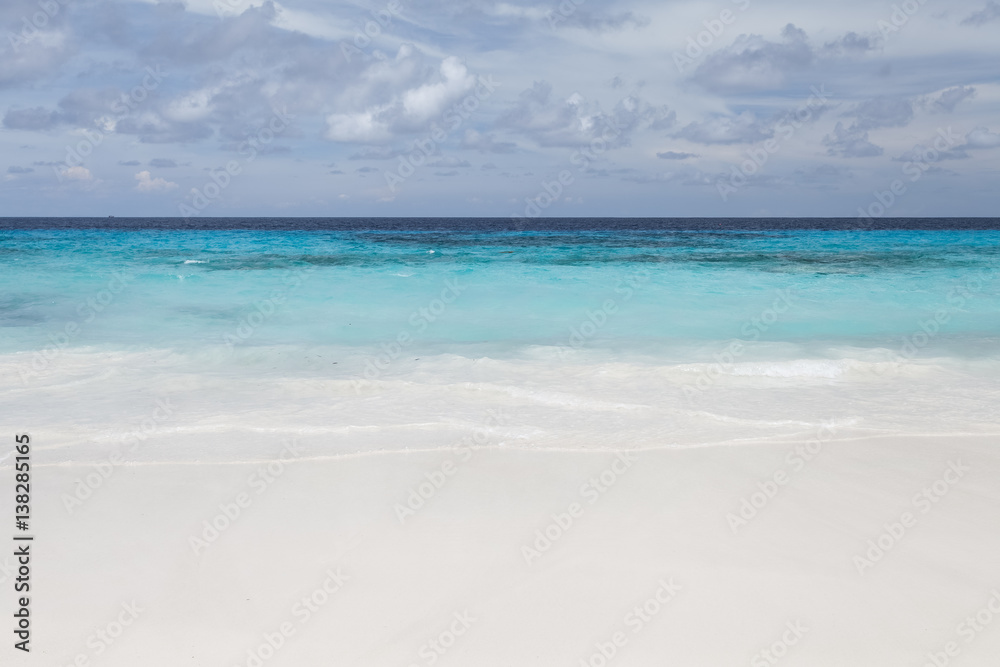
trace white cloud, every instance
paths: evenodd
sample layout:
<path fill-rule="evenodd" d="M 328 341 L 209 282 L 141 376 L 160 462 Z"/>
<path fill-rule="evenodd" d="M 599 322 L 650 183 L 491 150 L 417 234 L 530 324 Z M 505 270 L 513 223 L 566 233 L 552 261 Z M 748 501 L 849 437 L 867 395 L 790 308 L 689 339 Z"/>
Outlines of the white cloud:
<path fill-rule="evenodd" d="M 448 107 L 473 89 L 476 79 L 456 57 L 445 57 L 435 71 L 421 72 L 419 65 L 423 55 L 405 44 L 399 51 L 393 63 L 374 63 L 362 76 L 367 82 L 353 93 L 354 101 L 367 103 L 362 111 L 328 114 L 326 137 L 332 141 L 362 143 L 386 141 L 398 134 L 416 131 L 423 128 L 432 120 L 441 116 Z M 372 103 L 372 97 L 389 98 L 381 103 Z M 408 86 L 400 90 L 392 90 L 392 86 Z M 412 80 L 418 77 L 425 80 L 417 82 Z"/>
<path fill-rule="evenodd" d="M 973 131 L 969 132 L 966 138 L 966 148 L 991 148 L 1000 147 L 1000 134 L 991 132 L 985 127 L 976 127 Z"/>
<path fill-rule="evenodd" d="M 66 178 L 72 180 L 89 181 L 93 179 L 91 172 L 87 168 L 80 166 L 74 166 L 66 170 L 62 175 Z"/>
<path fill-rule="evenodd" d="M 150 171 L 141 171 L 134 176 L 138 182 L 135 189 L 141 192 L 164 192 L 176 188 L 177 184 L 158 177 L 152 179 Z"/>

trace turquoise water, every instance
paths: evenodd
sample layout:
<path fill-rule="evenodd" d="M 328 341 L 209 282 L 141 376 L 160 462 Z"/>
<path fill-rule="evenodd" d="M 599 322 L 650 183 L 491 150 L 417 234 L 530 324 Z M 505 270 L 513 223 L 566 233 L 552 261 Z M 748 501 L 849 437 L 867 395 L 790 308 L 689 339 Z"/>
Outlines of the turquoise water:
<path fill-rule="evenodd" d="M 836 230 L 701 223 L 690 228 L 635 224 L 600 230 L 564 224 L 518 232 L 496 221 L 449 221 L 432 224 L 352 224 L 290 229 L 257 220 L 251 229 L 142 229 L 75 228 L 64 220 L 61 229 L 0 229 L 0 415 L 7 430 L 44 429 L 54 461 L 105 457 L 111 445 L 153 418 L 165 401 L 176 408 L 139 455 L 156 461 L 266 455 L 282 437 L 298 437 L 316 455 L 402 448 L 437 448 L 469 435 L 499 411 L 509 420 L 489 438 L 498 446 L 581 448 L 684 446 L 807 437 L 834 429 L 839 437 L 911 434 L 1000 434 L 1000 231 L 967 229 Z"/>
<path fill-rule="evenodd" d="M 242 322 L 256 325 L 251 336 L 236 336 L 240 345 L 374 345 L 407 334 L 412 348 L 485 343 L 494 348 L 565 344 L 576 330 L 588 345 L 655 350 L 698 341 L 833 341 L 866 346 L 892 346 L 940 310 L 946 314 L 934 341 L 956 354 L 982 352 L 1000 333 L 1000 281 L 994 280 L 1000 254 L 1000 231 L 930 231 L 616 232 L 398 231 L 200 231 L 18 230 L 0 232 L 0 352 L 33 351 L 69 338 L 70 345 L 136 349 L 144 346 L 182 348 L 224 344 Z M 767 312 L 777 303 L 785 312 Z"/>

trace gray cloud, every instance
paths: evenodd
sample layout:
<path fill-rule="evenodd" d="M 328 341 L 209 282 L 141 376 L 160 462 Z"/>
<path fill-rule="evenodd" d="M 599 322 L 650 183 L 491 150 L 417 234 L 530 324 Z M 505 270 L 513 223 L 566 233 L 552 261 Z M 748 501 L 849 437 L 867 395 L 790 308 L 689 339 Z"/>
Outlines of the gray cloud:
<path fill-rule="evenodd" d="M 869 141 L 869 133 L 854 126 L 846 128 L 842 122 L 837 122 L 833 134 L 827 135 L 822 142 L 828 147 L 827 155 L 852 158 L 861 157 L 875 157 L 883 154 L 883 149 Z"/>
<path fill-rule="evenodd" d="M 881 48 L 881 40 L 873 35 L 863 35 L 852 31 L 835 40 L 824 45 L 821 53 L 825 56 L 840 56 L 851 55 L 858 56 L 863 55 L 871 51 L 875 51 Z"/>
<path fill-rule="evenodd" d="M 481 133 L 473 129 L 469 129 L 464 132 L 461 142 L 461 147 L 466 149 L 475 150 L 485 153 L 511 153 L 515 152 L 517 147 L 515 143 L 504 141 L 496 141 L 493 134 Z"/>
<path fill-rule="evenodd" d="M 464 168 L 471 167 L 471 165 L 468 161 L 457 158 L 453 156 L 446 156 L 428 163 L 428 166 L 442 168 Z"/>
<path fill-rule="evenodd" d="M 892 127 L 905 127 L 914 119 L 914 104 L 908 99 L 897 97 L 881 96 L 863 101 L 842 115 L 846 117 L 853 117 L 854 121 L 848 127 L 839 121 L 832 134 L 827 134 L 823 141 L 828 155 L 851 158 L 881 156 L 885 150 L 869 140 L 869 130 Z"/>
<path fill-rule="evenodd" d="M 137 160 L 131 160 L 127 161 L 119 161 L 117 165 L 124 166 L 130 166 L 128 167 L 136 166 L 140 166 L 141 162 Z"/>
<path fill-rule="evenodd" d="M 715 115 L 704 121 L 689 123 L 673 136 L 706 145 L 717 144 L 724 145 L 742 143 L 751 143 L 767 139 L 773 136 L 774 130 L 759 119 L 750 111 L 745 111 L 737 115 Z"/>
<path fill-rule="evenodd" d="M 175 161 L 171 159 L 161 158 L 155 158 L 148 161 L 148 166 L 156 168 L 175 168 L 179 165 Z"/>
<path fill-rule="evenodd" d="M 32 16 L 40 10 L 36 3 L 20 3 L 23 10 L 10 25 L 3 38 L 4 51 L 0 55 L 0 88 L 26 83 L 44 81 L 57 74 L 61 68 L 79 49 L 79 45 L 66 21 L 66 12 L 58 13 L 41 28 L 31 32 L 21 19 Z"/>
<path fill-rule="evenodd" d="M 957 86 L 943 91 L 939 97 L 933 103 L 933 110 L 940 111 L 952 112 L 959 103 L 966 99 L 973 97 L 976 92 L 976 88 L 969 86 Z"/>
<path fill-rule="evenodd" d="M 913 104 L 907 99 L 882 96 L 870 99 L 860 103 L 852 110 L 843 115 L 856 117 L 851 129 L 866 130 L 888 127 L 903 127 L 910 123 L 914 117 Z"/>
<path fill-rule="evenodd" d="M 667 152 L 656 152 L 657 158 L 669 160 L 683 160 L 699 156 L 696 154 L 685 152 L 665 151 Z"/>
<path fill-rule="evenodd" d="M 627 28 L 639 29 L 649 25 L 651 19 L 636 14 L 630 11 L 626 11 L 616 14 L 600 15 L 579 9 L 565 16 L 556 11 L 549 15 L 549 25 L 554 28 L 561 28 L 565 27 L 578 28 L 595 32 L 608 32 L 621 30 Z"/>
<path fill-rule="evenodd" d="M 981 26 L 996 19 L 1000 18 L 1000 3 L 993 0 L 989 0 L 983 9 L 972 14 L 961 22 L 964 25 Z"/>
<path fill-rule="evenodd" d="M 58 112 L 47 110 L 41 107 L 33 108 L 9 109 L 3 119 L 3 126 L 9 129 L 38 131 L 53 129 L 62 123 Z"/>
<path fill-rule="evenodd" d="M 692 73 L 689 79 L 709 91 L 722 94 L 738 94 L 768 90 L 777 90 L 787 86 L 792 78 L 811 73 L 813 83 L 828 80 L 826 75 L 816 73 L 822 70 L 832 70 L 838 61 L 856 59 L 881 48 L 878 38 L 851 32 L 818 48 L 814 47 L 803 30 L 790 23 L 782 29 L 780 41 L 770 41 L 759 35 L 740 35 L 732 45 L 709 54 Z"/>
<path fill-rule="evenodd" d="M 347 160 L 384 160 L 393 159 L 405 153 L 401 150 L 390 146 L 369 145 L 371 146 L 362 146 L 356 151 L 348 156 Z"/>
<path fill-rule="evenodd" d="M 634 132 L 644 129 L 666 129 L 674 124 L 676 115 L 664 105 L 654 106 L 633 95 L 621 99 L 610 112 L 602 112 L 598 104 L 589 102 L 577 92 L 564 99 L 554 98 L 552 85 L 545 81 L 536 81 L 532 87 L 520 92 L 516 106 L 505 113 L 497 120 L 496 126 L 524 135 L 542 147 L 574 147 L 588 144 L 593 140 L 604 140 L 611 149 L 629 145 Z"/>
<path fill-rule="evenodd" d="M 1000 147 L 1000 134 L 991 132 L 987 127 L 977 127 L 966 135 L 966 143 L 960 148 L 981 149 L 987 149 Z"/>
<path fill-rule="evenodd" d="M 758 35 L 740 35 L 733 45 L 710 54 L 693 72 L 691 79 L 708 90 L 716 92 L 735 92 L 778 88 L 784 85 L 789 72 L 806 69 L 815 62 L 816 56 L 803 31 L 789 23 L 782 32 L 782 42 L 771 42 Z"/>
<path fill-rule="evenodd" d="M 25 174 L 34 172 L 34 169 L 30 167 L 8 166 L 7 172 L 11 174 Z"/>

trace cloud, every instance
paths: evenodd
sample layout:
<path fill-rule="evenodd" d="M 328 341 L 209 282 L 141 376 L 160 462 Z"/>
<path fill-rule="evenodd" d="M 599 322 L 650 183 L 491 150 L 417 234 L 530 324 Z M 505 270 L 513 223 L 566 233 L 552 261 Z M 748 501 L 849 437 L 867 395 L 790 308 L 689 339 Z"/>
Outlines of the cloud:
<path fill-rule="evenodd" d="M 891 159 L 896 162 L 935 162 L 943 160 L 951 160 L 966 159 L 970 157 L 963 145 L 951 150 L 940 151 L 932 146 L 926 146 L 922 144 L 918 144 L 912 149 L 896 157 Z"/>
<path fill-rule="evenodd" d="M 25 174 L 34 172 L 34 169 L 30 167 L 9 166 L 6 173 L 13 174 Z"/>
<path fill-rule="evenodd" d="M 517 147 L 516 143 L 505 141 L 496 141 L 493 134 L 481 133 L 472 129 L 467 129 L 464 133 L 461 142 L 461 148 L 472 150 L 477 150 L 483 153 L 512 153 L 516 151 Z"/>
<path fill-rule="evenodd" d="M 752 143 L 770 138 L 774 132 L 772 128 L 768 127 L 750 111 L 745 111 L 737 115 L 715 115 L 704 121 L 690 123 L 676 133 L 675 137 L 702 144 L 723 144 Z"/>
<path fill-rule="evenodd" d="M 588 144 L 595 140 L 605 141 L 608 148 L 617 148 L 630 145 L 632 133 L 644 129 L 665 129 L 672 126 L 677 116 L 664 105 L 654 106 L 633 95 L 622 98 L 610 112 L 603 112 L 598 104 L 589 102 L 579 92 L 562 99 L 554 98 L 551 84 L 545 81 L 535 81 L 532 87 L 521 92 L 516 105 L 497 120 L 497 126 L 526 136 L 542 147 L 574 147 Z"/>
<path fill-rule="evenodd" d="M 471 165 L 468 161 L 457 158 L 453 156 L 447 156 L 428 163 L 428 166 L 442 168 L 464 168 L 471 167 Z"/>
<path fill-rule="evenodd" d="M 179 165 L 175 161 L 171 159 L 161 158 L 154 158 L 149 161 L 148 166 L 156 168 L 175 168 Z"/>
<path fill-rule="evenodd" d="M 4 126 L 13 129 L 48 131 L 64 126 L 112 133 L 137 135 L 143 143 L 191 142 L 212 136 L 214 132 L 207 122 L 186 120 L 183 114 L 171 114 L 170 109 L 178 103 L 170 100 L 162 101 L 154 99 L 155 91 L 143 89 L 145 98 L 141 105 L 131 100 L 131 108 L 122 102 L 123 92 L 114 88 L 82 88 L 72 91 L 59 100 L 56 110 L 48 110 L 42 107 L 8 110 L 4 117 Z"/>
<path fill-rule="evenodd" d="M 142 192 L 163 192 L 171 190 L 177 187 L 176 183 L 170 182 L 160 177 L 152 178 L 150 171 L 141 171 L 134 176 L 138 182 L 135 187 L 136 190 Z"/>
<path fill-rule="evenodd" d="M 737 94 L 769 90 L 779 90 L 787 86 L 792 79 L 810 73 L 810 83 L 828 80 L 826 74 L 817 79 L 816 69 L 830 70 L 839 61 L 856 59 L 880 48 L 878 39 L 851 31 L 819 48 L 814 47 L 803 30 L 790 23 L 783 28 L 779 41 L 770 41 L 759 35 L 740 35 L 733 44 L 709 54 L 693 71 L 688 79 L 709 91 L 722 94 Z"/>
<path fill-rule="evenodd" d="M 884 149 L 869 140 L 869 130 L 883 128 L 907 126 L 914 118 L 914 104 L 908 99 L 899 97 L 881 96 L 860 102 L 842 115 L 846 117 L 853 117 L 854 121 L 847 127 L 843 122 L 838 122 L 833 133 L 825 136 L 822 143 L 827 146 L 827 154 L 831 156 L 852 158 L 875 157 L 883 154 Z"/>
<path fill-rule="evenodd" d="M 859 56 L 881 48 L 881 41 L 873 35 L 863 35 L 852 31 L 831 42 L 826 43 L 823 48 L 821 53 L 825 56 Z"/>
<path fill-rule="evenodd" d="M 39 6 L 32 3 L 23 7 L 24 13 L 10 22 L 15 31 L 6 31 L 3 39 L 5 50 L 0 57 L 0 88 L 26 83 L 46 81 L 57 74 L 62 66 L 77 52 L 79 47 L 70 30 L 64 25 L 65 13 L 59 13 L 42 28 L 26 35 L 27 18 L 39 10 Z"/>
<path fill-rule="evenodd" d="M 974 97 L 977 89 L 971 86 L 957 86 L 943 91 L 939 97 L 933 103 L 933 110 L 941 112 L 952 112 L 959 103 L 966 99 Z"/>
<path fill-rule="evenodd" d="M 827 154 L 833 156 L 846 157 L 850 158 L 879 156 L 883 154 L 883 149 L 869 141 L 869 133 L 854 126 L 848 128 L 841 122 L 837 122 L 833 134 L 828 134 L 823 140 L 823 144 L 828 147 Z"/>
<path fill-rule="evenodd" d="M 93 179 L 91 172 L 87 168 L 80 166 L 74 166 L 60 173 L 62 176 L 71 180 L 89 181 Z"/>
<path fill-rule="evenodd" d="M 993 0 L 989 0 L 983 9 L 972 14 L 962 21 L 962 25 L 966 25 L 981 26 L 996 19 L 1000 18 L 1000 3 Z"/>
<path fill-rule="evenodd" d="M 376 146 L 363 146 L 353 153 L 348 156 L 347 160 L 385 160 L 392 159 L 404 154 L 404 151 L 388 146 Z"/>
<path fill-rule="evenodd" d="M 216 133 L 208 123 L 182 123 L 172 122 L 153 111 L 148 111 L 118 122 L 115 129 L 117 133 L 136 135 L 142 143 L 162 144 L 167 143 L 191 143 L 211 137 Z"/>
<path fill-rule="evenodd" d="M 430 121 L 440 118 L 447 108 L 473 89 L 477 80 L 456 57 L 445 57 L 436 69 L 430 71 L 423 65 L 424 57 L 411 46 L 403 45 L 392 63 L 375 62 L 362 76 L 362 85 L 355 95 L 354 106 L 363 106 L 361 110 L 329 114 L 326 118 L 327 126 L 325 137 L 333 141 L 348 143 L 376 143 L 390 140 L 396 135 L 426 130 Z"/>
<path fill-rule="evenodd" d="M 667 151 L 665 152 L 657 152 L 656 154 L 658 158 L 668 160 L 683 160 L 695 157 L 699 157 L 699 155 L 693 153 L 683 152 Z"/>
<path fill-rule="evenodd" d="M 3 119 L 3 126 L 9 129 L 18 130 L 40 131 L 53 129 L 62 123 L 58 113 L 39 107 L 32 108 L 9 109 Z"/>
<path fill-rule="evenodd" d="M 908 99 L 883 96 L 867 100 L 856 105 L 854 109 L 844 114 L 849 117 L 853 115 L 856 119 L 852 127 L 859 130 L 865 130 L 889 127 L 903 127 L 909 124 L 914 117 L 913 105 Z"/>
<path fill-rule="evenodd" d="M 979 149 L 987 149 L 1000 147 L 1000 134 L 991 132 L 987 127 L 977 127 L 966 135 L 966 143 L 960 148 Z"/>
<path fill-rule="evenodd" d="M 140 166 L 141 162 L 137 160 L 129 160 L 127 161 L 119 161 L 117 165 L 124 166 Z"/>
<path fill-rule="evenodd" d="M 601 15 L 578 9 L 567 15 L 563 14 L 558 9 L 548 13 L 547 18 L 550 27 L 554 29 L 563 28 L 577 28 L 600 33 L 618 31 L 627 28 L 639 29 L 648 26 L 651 21 L 648 17 L 641 16 L 630 11 L 626 11 L 615 14 Z"/>
<path fill-rule="evenodd" d="M 817 57 L 807 40 L 805 32 L 789 24 L 782 30 L 782 42 L 771 42 L 758 35 L 740 35 L 731 46 L 712 53 L 693 72 L 691 79 L 712 92 L 737 92 L 778 88 L 784 85 L 789 72 L 806 69 L 814 63 Z"/>

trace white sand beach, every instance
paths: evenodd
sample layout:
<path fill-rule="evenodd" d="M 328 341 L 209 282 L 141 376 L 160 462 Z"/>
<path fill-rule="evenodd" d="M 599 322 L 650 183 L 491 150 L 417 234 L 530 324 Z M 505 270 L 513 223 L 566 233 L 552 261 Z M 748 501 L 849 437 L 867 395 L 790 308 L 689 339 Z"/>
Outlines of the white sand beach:
<path fill-rule="evenodd" d="M 993 438 L 966 436 L 809 440 L 679 449 L 586 452 L 479 449 L 300 458 L 275 446 L 275 457 L 245 462 L 151 462 L 120 465 L 70 514 L 62 496 L 96 468 L 91 464 L 40 465 L 35 472 L 34 610 L 37 615 L 33 653 L 4 664 L 142 666 L 211 665 L 477 665 L 734 665 L 870 666 L 935 664 L 929 656 L 967 667 L 990 665 L 1000 650 L 1000 578 L 995 567 L 1000 550 L 1000 461 Z M 148 445 L 168 449 L 174 436 L 153 434 Z M 5 465 L 0 477 L 7 488 L 12 470 Z"/>

